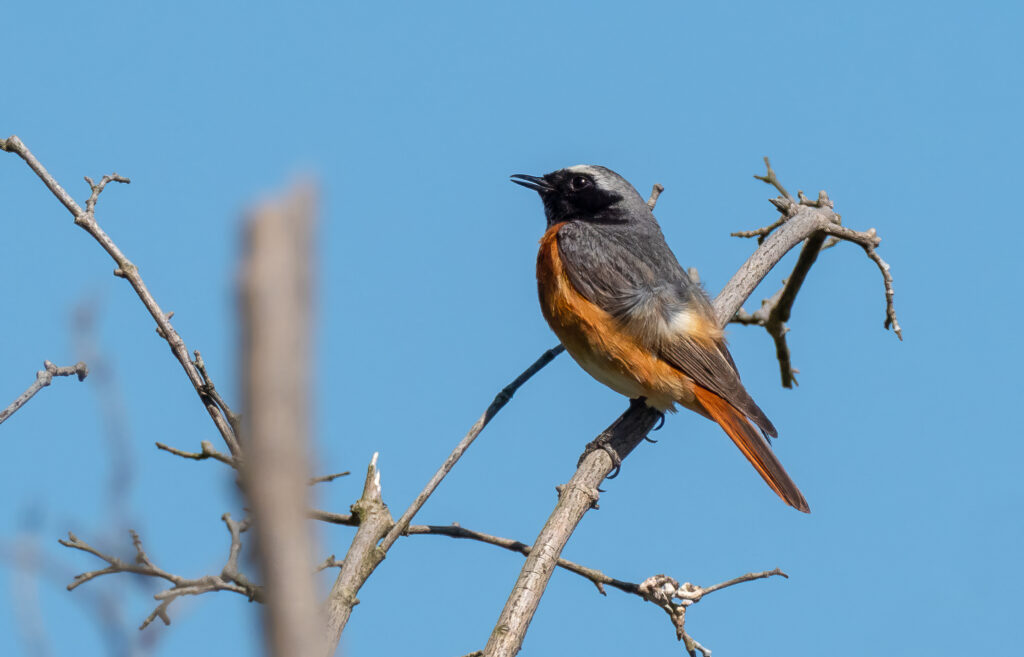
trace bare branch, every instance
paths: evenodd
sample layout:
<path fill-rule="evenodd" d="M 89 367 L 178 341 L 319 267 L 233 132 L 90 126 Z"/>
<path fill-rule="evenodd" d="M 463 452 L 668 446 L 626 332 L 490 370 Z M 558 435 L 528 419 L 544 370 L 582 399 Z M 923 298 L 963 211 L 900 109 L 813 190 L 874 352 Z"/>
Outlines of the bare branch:
<path fill-rule="evenodd" d="M 115 275 L 127 280 L 157 325 L 159 335 L 166 340 L 172 352 L 181 365 L 233 456 L 238 457 L 239 448 L 236 434 L 219 406 L 206 392 L 207 383 L 190 357 L 184 342 L 169 321 L 170 315 L 162 310 L 143 281 L 136 266 L 126 256 L 98 224 L 94 215 L 96 201 L 106 185 L 112 181 L 128 183 L 128 178 L 113 174 L 102 178 L 99 184 L 90 183 L 91 194 L 84 210 L 45 168 L 16 135 L 0 140 L 0 149 L 20 156 L 51 192 L 74 217 L 74 222 L 92 236 L 116 263 Z"/>
<path fill-rule="evenodd" d="M 656 204 L 661 194 L 665 190 L 664 186 L 659 183 L 655 183 L 653 186 L 652 191 L 649 198 L 647 202 L 649 209 L 654 210 Z"/>
<path fill-rule="evenodd" d="M 511 399 L 515 392 L 535 374 L 549 363 L 565 349 L 560 343 L 543 354 L 511 383 L 500 391 L 486 410 L 455 448 L 418 496 L 386 535 L 380 546 L 383 551 L 387 552 L 409 524 L 414 516 L 469 447 L 491 420 Z"/>
<path fill-rule="evenodd" d="M 771 233 L 798 214 L 802 208 L 813 208 L 831 215 L 818 232 L 807 238 L 798 260 L 790 276 L 783 281 L 783 287 L 771 297 L 762 301 L 761 309 L 751 314 L 740 308 L 730 321 L 734 323 L 763 326 L 774 341 L 783 387 L 790 388 L 797 384 L 796 375 L 799 371 L 792 366 L 790 351 L 786 337 L 789 330 L 787 325 L 797 293 L 820 252 L 833 247 L 841 241 L 850 241 L 860 245 L 882 273 L 886 297 L 886 311 L 885 328 L 891 327 L 902 341 L 902 334 L 894 311 L 892 279 L 888 266 L 874 250 L 881 243 L 874 228 L 864 232 L 853 231 L 841 225 L 841 217 L 832 211 L 833 204 L 825 191 L 820 191 L 817 199 L 811 200 L 799 190 L 797 202 L 784 197 L 772 201 L 782 214 L 777 221 L 760 229 L 732 233 L 733 237 L 758 237 L 759 245 Z M 770 181 L 766 177 L 754 176 L 782 189 L 769 165 Z"/>
<path fill-rule="evenodd" d="M 790 388 L 797 384 L 795 376 L 798 371 L 792 366 L 790 353 L 786 338 L 789 329 L 786 324 L 790 318 L 792 308 L 798 292 L 818 255 L 824 248 L 825 234 L 819 232 L 812 235 L 806 239 L 797 262 L 791 274 L 783 283 L 783 287 L 769 299 L 762 301 L 762 307 L 752 315 L 744 312 L 741 308 L 731 321 L 744 324 L 756 324 L 764 327 L 775 342 L 777 359 L 779 363 L 783 387 Z"/>
<path fill-rule="evenodd" d="M 705 657 L 712 653 L 692 638 L 685 630 L 685 614 L 688 607 L 698 602 L 706 595 L 737 584 L 778 575 L 787 578 L 789 577 L 779 569 L 774 570 L 747 574 L 710 587 L 703 588 L 687 582 L 682 584 L 673 578 L 665 575 L 654 575 L 638 585 L 637 595 L 663 609 L 669 616 L 675 630 L 677 639 L 683 641 L 687 651 L 693 657 L 698 649 Z"/>
<path fill-rule="evenodd" d="M 769 158 L 766 155 L 763 159 L 766 166 L 766 175 L 760 176 L 755 174 L 754 178 L 764 182 L 773 186 L 787 199 L 793 201 L 794 199 L 789 193 L 781 184 L 777 178 L 775 172 L 771 167 Z"/>
<path fill-rule="evenodd" d="M 454 449 L 442 465 L 397 522 L 393 521 L 387 508 L 382 501 L 375 454 L 369 467 L 362 497 L 353 507 L 359 528 L 343 562 L 354 566 L 342 569 L 329 595 L 327 603 L 328 650 L 333 651 L 357 601 L 356 595 L 363 584 L 393 545 L 406 531 L 415 515 L 494 416 L 509 402 L 520 387 L 564 350 L 561 344 L 548 350 L 514 380 L 497 394 L 492 402 Z"/>
<path fill-rule="evenodd" d="M 386 551 L 377 544 L 394 524 L 390 513 L 382 500 L 379 471 L 377 467 L 378 454 L 375 453 L 368 467 L 362 496 L 352 507 L 353 514 L 357 519 L 358 529 L 345 557 L 344 564 L 329 594 L 326 605 L 327 621 L 327 643 L 325 655 L 334 655 L 341 635 L 351 615 L 352 609 L 358 603 L 357 592 L 385 557 Z"/>
<path fill-rule="evenodd" d="M 50 385 L 55 376 L 66 376 L 77 375 L 79 381 L 83 381 L 88 374 L 88 369 L 85 363 L 79 361 L 75 366 L 59 367 L 47 360 L 44 363 L 44 369 L 37 372 L 35 381 L 7 407 L 0 414 L 0 423 L 2 423 L 32 398 L 39 390 Z"/>
<path fill-rule="evenodd" d="M 617 453 L 619 461 L 628 455 L 653 427 L 662 415 L 641 401 L 632 400 L 629 409 L 593 442 L 606 444 L 609 450 L 595 449 L 584 456 L 576 472 L 567 484 L 561 488 L 558 502 L 535 542 L 484 650 L 484 654 L 490 657 L 516 655 L 523 639 L 563 548 L 585 513 L 596 505 L 599 497 L 598 486 L 612 470 L 613 462 L 608 450 Z"/>
<path fill-rule="evenodd" d="M 162 450 L 183 458 L 199 461 L 213 458 L 212 459 L 225 463 L 233 468 L 237 468 L 237 463 L 232 457 L 215 450 L 209 441 L 201 441 L 201 452 L 197 453 L 187 452 L 167 445 L 160 442 L 155 443 L 156 447 Z"/>
<path fill-rule="evenodd" d="M 141 625 L 142 630 L 158 617 L 166 624 L 171 624 L 167 609 L 173 601 L 184 595 L 195 595 L 217 591 L 227 591 L 241 594 L 252 600 L 263 602 L 263 590 L 251 582 L 237 571 L 238 555 L 241 549 L 241 535 L 248 527 L 248 521 L 234 523 L 226 513 L 223 517 L 231 535 L 231 545 L 227 564 L 221 575 L 209 575 L 199 578 L 191 579 L 165 571 L 154 564 L 144 549 L 140 538 L 134 530 L 130 532 L 135 550 L 134 563 L 101 552 L 69 532 L 67 538 L 59 541 L 62 545 L 88 553 L 106 562 L 107 567 L 78 574 L 66 588 L 70 591 L 87 582 L 100 576 L 117 573 L 128 573 L 165 580 L 173 585 L 169 588 L 154 595 L 159 604 Z"/>
<path fill-rule="evenodd" d="M 310 486 L 322 483 L 328 483 L 342 477 L 350 475 L 351 471 L 346 471 L 337 473 L 311 478 L 308 482 Z"/>

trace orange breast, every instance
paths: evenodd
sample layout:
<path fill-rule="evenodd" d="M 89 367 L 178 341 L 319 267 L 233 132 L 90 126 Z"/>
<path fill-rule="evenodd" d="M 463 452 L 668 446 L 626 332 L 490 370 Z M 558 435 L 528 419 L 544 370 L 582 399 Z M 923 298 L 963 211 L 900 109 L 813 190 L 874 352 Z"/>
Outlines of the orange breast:
<path fill-rule="evenodd" d="M 692 381 L 678 370 L 656 356 L 638 342 L 636 337 L 622 329 L 614 317 L 586 299 L 574 288 L 565 271 L 558 248 L 557 232 L 564 224 L 560 223 L 548 229 L 541 240 L 537 263 L 537 277 L 541 307 L 545 318 L 566 349 L 582 368 L 599 381 L 616 391 L 631 398 L 646 397 L 649 405 L 663 411 L 673 409 L 676 402 L 688 407 L 695 405 Z"/>

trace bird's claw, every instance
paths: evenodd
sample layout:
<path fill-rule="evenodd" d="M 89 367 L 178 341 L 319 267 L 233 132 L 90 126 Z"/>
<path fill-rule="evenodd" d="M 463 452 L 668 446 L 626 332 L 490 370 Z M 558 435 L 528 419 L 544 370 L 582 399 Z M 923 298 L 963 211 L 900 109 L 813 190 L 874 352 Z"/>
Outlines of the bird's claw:
<path fill-rule="evenodd" d="M 606 476 L 606 479 L 613 479 L 618 476 L 621 470 L 622 459 L 611 445 L 608 438 L 603 435 L 587 444 L 584 451 L 579 460 L 578 465 L 582 462 L 587 455 L 596 450 L 603 450 L 610 457 L 613 467 L 612 471 Z"/>

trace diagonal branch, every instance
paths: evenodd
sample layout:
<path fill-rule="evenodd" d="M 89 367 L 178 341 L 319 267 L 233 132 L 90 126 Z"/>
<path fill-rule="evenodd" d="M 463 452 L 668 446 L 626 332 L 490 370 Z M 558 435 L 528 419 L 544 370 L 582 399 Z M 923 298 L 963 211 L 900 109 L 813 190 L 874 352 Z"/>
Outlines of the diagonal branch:
<path fill-rule="evenodd" d="M 393 521 L 381 498 L 379 475 L 376 465 L 376 454 L 370 465 L 362 497 L 353 508 L 360 520 L 358 531 L 345 558 L 344 564 L 354 564 L 351 568 L 343 568 L 328 597 L 327 606 L 328 639 L 329 649 L 334 650 L 357 601 L 356 595 L 358 591 L 398 538 L 405 534 L 414 516 L 495 415 L 511 400 L 516 391 L 565 349 L 560 344 L 545 352 L 513 381 L 500 391 L 478 420 L 456 446 L 439 469 L 397 522 Z"/>
<path fill-rule="evenodd" d="M 476 438 L 499 411 L 509 402 L 516 391 L 534 375 L 565 350 L 560 344 L 543 353 L 538 359 L 512 382 L 500 391 L 489 406 L 466 435 L 459 443 L 425 487 L 384 538 L 380 546 L 382 550 L 387 551 L 404 531 L 418 511 Z"/>
<path fill-rule="evenodd" d="M 20 156 L 51 192 L 73 216 L 76 224 L 92 236 L 116 263 L 115 275 L 127 280 L 147 310 L 156 322 L 158 334 L 165 339 L 188 377 L 233 456 L 239 457 L 239 448 L 237 436 L 231 425 L 230 416 L 207 392 L 213 388 L 209 380 L 190 357 L 184 341 L 170 323 L 170 315 L 162 310 L 141 277 L 137 268 L 98 224 L 95 218 L 95 207 L 99 196 L 109 182 L 129 183 L 129 179 L 117 174 L 105 175 L 98 184 L 87 178 L 91 193 L 84 210 L 46 169 L 16 135 L 0 140 L 0 149 Z"/>
<path fill-rule="evenodd" d="M 44 363 L 44 369 L 37 372 L 35 381 L 7 407 L 0 412 L 0 423 L 2 423 L 29 401 L 39 390 L 50 385 L 55 376 L 66 376 L 77 375 L 79 381 L 83 381 L 88 374 L 88 369 L 85 363 L 79 361 L 75 366 L 59 367 L 47 360 Z"/>

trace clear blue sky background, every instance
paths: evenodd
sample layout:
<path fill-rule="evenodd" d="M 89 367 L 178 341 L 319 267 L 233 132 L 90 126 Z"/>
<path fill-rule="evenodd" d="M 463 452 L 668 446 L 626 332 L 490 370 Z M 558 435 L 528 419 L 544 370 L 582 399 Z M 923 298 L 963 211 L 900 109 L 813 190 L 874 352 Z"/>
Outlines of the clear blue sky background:
<path fill-rule="evenodd" d="M 1021 641 L 1022 443 L 1018 421 L 1021 307 L 1018 227 L 1024 104 L 1020 5 L 1011 2 L 555 3 L 180 3 L 81 6 L 10 3 L 0 48 L 0 133 L 17 134 L 80 200 L 88 194 L 81 177 L 118 171 L 134 181 L 104 194 L 97 218 L 135 262 L 191 348 L 200 348 L 225 395 L 237 401 L 234 287 L 243 209 L 310 173 L 321 183 L 316 381 L 317 471 L 361 471 L 379 450 L 385 498 L 400 513 L 500 387 L 555 341 L 537 309 L 532 263 L 544 223 L 538 198 L 506 180 L 511 172 L 540 173 L 585 161 L 615 168 L 646 193 L 655 181 L 667 186 L 657 212 L 671 247 L 716 293 L 754 246 L 727 234 L 772 222 L 771 189 L 753 179 L 767 154 L 791 191 L 827 188 L 848 226 L 878 229 L 893 270 L 905 343 L 882 328 L 884 301 L 879 273 L 856 246 L 842 245 L 821 257 L 797 302 L 790 339 L 802 386 L 781 390 L 771 340 L 759 329 L 732 328 L 729 339 L 748 388 L 781 430 L 776 451 L 813 506 L 808 517 L 781 504 L 716 427 L 691 413 L 670 417 L 656 444 L 640 447 L 568 544 L 566 556 L 630 581 L 664 572 L 702 585 L 777 566 L 791 575 L 714 594 L 690 611 L 687 627 L 717 655 L 933 655 L 970 647 L 975 654 L 1012 654 Z M 67 529 L 108 550 L 131 554 L 126 527 L 137 528 L 158 564 L 187 576 L 220 571 L 228 545 L 220 514 L 240 512 L 230 475 L 220 464 L 184 462 L 154 449 L 157 439 L 190 450 L 217 434 L 127 283 L 110 276 L 113 265 L 15 156 L 0 156 L 0 404 L 16 397 L 47 358 L 65 365 L 82 357 L 70 319 L 76 306 L 92 305 L 106 376 L 58 381 L 0 428 L 0 655 L 114 655 L 101 616 L 160 655 L 254 654 L 258 608 L 233 594 L 175 602 L 171 628 L 132 629 L 152 610 L 154 587 L 111 576 L 66 593 L 69 577 L 99 563 L 55 544 Z M 563 356 L 522 389 L 417 518 L 532 541 L 585 444 L 626 406 Z M 399 543 L 364 590 L 342 645 L 346 655 L 461 655 L 482 646 L 520 567 L 521 557 L 479 544 L 416 536 Z M 682 654 L 662 611 L 614 590 L 602 598 L 588 581 L 559 571 L 527 636 L 524 654 Z M 360 474 L 320 488 L 318 505 L 342 513 L 359 494 Z M 113 449 L 102 405 L 121 405 L 128 441 Z M 322 554 L 343 554 L 352 530 L 320 528 Z M 123 459 L 131 465 L 120 504 L 111 500 L 110 477 Z M 43 573 L 13 556 L 18 545 L 36 545 Z M 788 269 L 782 266 L 746 307 L 775 290 Z M 42 633 L 49 646 L 33 650 L 30 639 Z"/>

